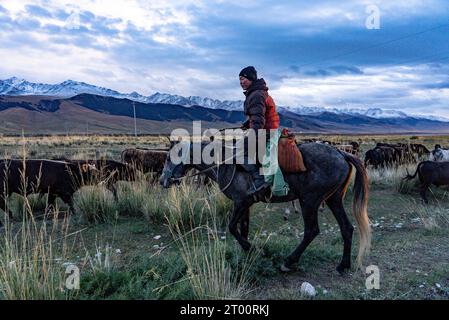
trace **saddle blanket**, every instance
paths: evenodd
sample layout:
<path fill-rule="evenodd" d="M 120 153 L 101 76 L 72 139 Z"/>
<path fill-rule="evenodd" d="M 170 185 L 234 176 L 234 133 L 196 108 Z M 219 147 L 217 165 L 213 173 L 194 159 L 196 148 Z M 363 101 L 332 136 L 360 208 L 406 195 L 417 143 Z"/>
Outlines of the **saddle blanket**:
<path fill-rule="evenodd" d="M 306 171 L 302 156 L 297 146 L 293 135 L 289 135 L 285 128 L 282 132 L 279 128 L 269 142 L 268 142 L 264 159 L 262 163 L 262 173 L 267 183 L 271 184 L 271 191 L 273 196 L 286 196 L 289 191 L 289 187 L 284 178 L 283 173 L 297 173 Z"/>
<path fill-rule="evenodd" d="M 297 143 L 293 134 L 288 133 L 287 129 L 283 129 L 280 136 L 278 144 L 278 162 L 282 172 L 289 173 L 298 173 L 306 171 L 302 155 L 297 145 Z"/>

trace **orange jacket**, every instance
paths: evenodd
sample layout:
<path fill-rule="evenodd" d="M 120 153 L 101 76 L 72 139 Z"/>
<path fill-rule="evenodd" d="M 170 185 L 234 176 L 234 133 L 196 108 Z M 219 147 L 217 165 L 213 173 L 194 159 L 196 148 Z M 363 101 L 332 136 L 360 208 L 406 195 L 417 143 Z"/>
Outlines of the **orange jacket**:
<path fill-rule="evenodd" d="M 280 123 L 280 119 L 276 110 L 276 106 L 273 99 L 268 93 L 268 88 L 265 83 L 264 79 L 257 79 L 245 93 L 246 98 L 244 104 L 244 112 L 248 117 L 248 121 L 245 122 L 244 127 L 255 129 L 277 129 Z"/>

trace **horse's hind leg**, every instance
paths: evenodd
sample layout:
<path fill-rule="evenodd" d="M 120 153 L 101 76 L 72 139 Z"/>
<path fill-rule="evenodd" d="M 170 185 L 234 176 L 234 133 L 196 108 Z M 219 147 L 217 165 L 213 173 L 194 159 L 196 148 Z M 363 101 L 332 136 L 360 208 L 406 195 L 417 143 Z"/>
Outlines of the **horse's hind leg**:
<path fill-rule="evenodd" d="M 318 218 L 318 208 L 322 201 L 316 201 L 311 205 L 305 205 L 301 202 L 301 210 L 304 222 L 304 236 L 302 241 L 294 251 L 294 252 L 287 257 L 285 262 L 281 269 L 283 271 L 290 271 L 290 269 L 293 264 L 298 262 L 302 254 L 307 247 L 319 233 Z"/>
<path fill-rule="evenodd" d="M 343 193 L 338 191 L 325 201 L 331 210 L 339 225 L 344 244 L 343 255 L 341 262 L 336 269 L 341 275 L 346 269 L 350 269 L 351 265 L 351 255 L 352 237 L 354 228 L 348 218 L 345 210 L 343 204 Z"/>
<path fill-rule="evenodd" d="M 229 223 L 229 229 L 230 233 L 234 236 L 244 250 L 247 251 L 250 249 L 251 245 L 239 232 L 237 226 L 239 222 L 243 219 L 245 214 L 248 209 L 249 211 L 249 207 L 246 203 L 242 202 L 234 202 L 234 206 L 233 213 L 231 219 Z"/>
<path fill-rule="evenodd" d="M 244 213 L 240 221 L 240 232 L 242 237 L 247 241 L 248 241 L 249 230 L 249 226 L 250 212 L 249 208 L 247 208 Z"/>

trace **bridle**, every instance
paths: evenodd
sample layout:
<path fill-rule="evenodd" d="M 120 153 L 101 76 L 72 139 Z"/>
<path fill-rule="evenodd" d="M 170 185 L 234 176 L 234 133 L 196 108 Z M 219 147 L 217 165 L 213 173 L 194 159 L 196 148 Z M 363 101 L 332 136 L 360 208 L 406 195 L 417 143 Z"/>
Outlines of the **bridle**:
<path fill-rule="evenodd" d="M 182 181 L 182 180 L 200 175 L 204 173 L 212 170 L 216 168 L 216 172 L 214 171 L 215 177 L 216 175 L 217 182 L 218 184 L 219 170 L 220 165 L 224 164 L 227 160 L 231 160 L 235 158 L 235 155 L 231 158 L 227 159 L 220 163 L 215 163 L 217 164 L 213 165 L 194 174 L 189 175 L 185 175 L 181 177 L 177 178 L 169 178 L 170 181 Z M 220 190 L 223 192 L 231 185 L 234 179 L 237 168 L 237 167 L 238 166 L 234 165 L 233 172 L 230 180 L 227 185 L 223 188 L 220 187 Z M 164 170 L 164 172 L 168 172 L 171 176 L 172 175 L 174 170 L 179 166 L 183 164 L 181 163 L 175 166 L 172 170 Z"/>
<path fill-rule="evenodd" d="M 177 178 L 169 178 L 169 181 L 181 181 L 185 179 L 197 176 L 214 169 L 217 168 L 217 171 L 215 172 L 214 173 L 216 177 L 218 184 L 219 170 L 219 166 L 225 163 L 226 163 L 226 161 L 235 159 L 235 155 L 232 156 L 232 157 L 214 165 L 208 168 L 202 170 L 194 174 L 189 175 L 185 175 L 181 177 Z M 221 187 L 220 189 L 222 192 L 226 190 L 232 183 L 234 179 L 237 168 L 236 164 L 235 166 L 234 164 L 233 172 L 231 178 L 229 182 L 223 189 Z M 171 170 L 164 170 L 163 173 L 166 172 L 170 173 L 170 175 L 172 175 L 174 170 L 183 163 L 179 163 Z M 225 128 L 218 130 L 219 132 L 228 129 L 238 129 L 242 127 L 233 127 L 231 128 Z M 235 149 L 235 147 L 230 147 L 225 145 L 225 147 Z"/>

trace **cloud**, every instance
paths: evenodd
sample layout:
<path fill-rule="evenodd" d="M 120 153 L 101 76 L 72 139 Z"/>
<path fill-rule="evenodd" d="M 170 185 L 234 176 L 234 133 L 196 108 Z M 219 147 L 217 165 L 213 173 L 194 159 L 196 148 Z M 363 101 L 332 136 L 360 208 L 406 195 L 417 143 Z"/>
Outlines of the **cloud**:
<path fill-rule="evenodd" d="M 246 2 L 234 0 L 213 2 L 198 0 L 149 1 L 131 0 L 80 0 L 76 2 L 65 0 L 3 0 L 0 9 L 0 34 L 2 63 L 0 67 L 0 77 L 19 76 L 35 81 L 55 83 L 71 78 L 126 92 L 137 91 L 147 95 L 155 91 L 186 95 L 201 95 L 224 100 L 241 99 L 242 93 L 237 80 L 238 73 L 243 66 L 255 65 L 260 75 L 265 78 L 278 104 L 336 106 L 351 105 L 365 107 L 377 106 L 415 110 L 441 110 L 448 103 L 447 78 L 449 49 L 447 40 L 449 11 L 449 2 L 441 0 L 375 1 L 381 12 L 381 30 L 369 30 L 365 28 L 366 8 L 372 1 L 344 1 L 318 0 L 313 2 L 269 1 Z"/>
<path fill-rule="evenodd" d="M 277 97 L 277 103 L 283 105 L 330 106 L 344 108 L 358 108 L 379 107 L 389 109 L 397 109 L 410 112 L 421 112 L 425 113 L 436 112 L 447 115 L 449 114 L 446 108 L 449 90 L 445 89 L 449 67 L 445 67 L 437 71 L 426 65 L 411 67 L 375 67 L 365 68 L 362 75 L 340 75 L 323 78 L 312 77 L 308 78 L 290 78 L 285 80 L 278 89 L 272 92 L 273 96 Z M 425 86 L 421 84 L 433 82 L 439 84 L 430 89 L 430 85 Z"/>
<path fill-rule="evenodd" d="M 25 5 L 25 8 L 26 12 L 32 16 L 44 17 L 51 18 L 52 16 L 52 14 L 48 11 L 42 7 L 35 5 Z"/>
<path fill-rule="evenodd" d="M 426 89 L 449 89 L 449 81 L 444 81 L 442 82 L 432 83 L 420 85 L 419 87 Z"/>
<path fill-rule="evenodd" d="M 330 66 L 326 68 L 301 68 L 295 65 L 289 66 L 288 68 L 295 74 L 314 77 L 316 76 L 320 76 L 322 77 L 339 75 L 350 74 L 358 75 L 363 74 L 363 71 L 357 67 L 353 66 L 338 65 L 336 66 Z"/>

